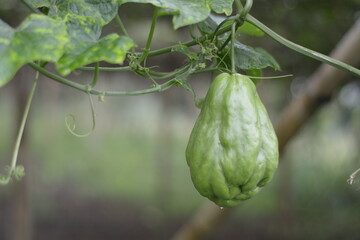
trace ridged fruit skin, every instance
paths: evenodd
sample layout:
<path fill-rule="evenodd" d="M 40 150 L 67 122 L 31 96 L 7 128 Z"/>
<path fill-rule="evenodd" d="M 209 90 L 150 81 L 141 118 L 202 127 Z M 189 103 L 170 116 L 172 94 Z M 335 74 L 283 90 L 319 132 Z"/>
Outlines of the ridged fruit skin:
<path fill-rule="evenodd" d="M 271 180 L 278 165 L 278 141 L 266 110 L 257 93 L 254 83 L 246 75 L 222 73 L 215 78 L 210 87 L 206 96 L 199 116 L 192 131 L 186 150 L 186 159 L 189 166 L 192 180 L 199 193 L 222 207 L 232 207 L 244 200 L 249 199 Z"/>

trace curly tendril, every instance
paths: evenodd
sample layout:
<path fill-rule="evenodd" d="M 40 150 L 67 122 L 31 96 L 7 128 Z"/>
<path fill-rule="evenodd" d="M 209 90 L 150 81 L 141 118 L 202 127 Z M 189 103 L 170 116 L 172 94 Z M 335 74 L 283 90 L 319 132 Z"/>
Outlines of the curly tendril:
<path fill-rule="evenodd" d="M 66 127 L 71 134 L 77 137 L 81 138 L 90 136 L 94 131 L 96 126 L 96 116 L 95 112 L 92 98 L 90 93 L 88 93 L 89 100 L 91 108 L 92 118 L 92 126 L 91 130 L 87 133 L 83 134 L 80 134 L 75 132 L 76 126 L 76 118 L 74 114 L 69 114 L 66 116 L 65 121 Z"/>

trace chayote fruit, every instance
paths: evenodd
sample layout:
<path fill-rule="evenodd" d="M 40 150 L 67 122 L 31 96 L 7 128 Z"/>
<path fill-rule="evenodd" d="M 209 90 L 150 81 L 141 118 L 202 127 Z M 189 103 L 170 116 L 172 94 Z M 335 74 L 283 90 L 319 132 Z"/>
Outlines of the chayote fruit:
<path fill-rule="evenodd" d="M 278 165 L 278 145 L 277 138 L 265 108 L 258 95 L 254 84 L 246 75 L 222 73 L 215 78 L 208 91 L 199 116 L 192 131 L 186 150 L 186 158 L 190 169 L 192 181 L 200 194 L 208 198 L 221 207 L 231 207 L 246 199 L 251 198 L 262 187 L 270 181 Z"/>

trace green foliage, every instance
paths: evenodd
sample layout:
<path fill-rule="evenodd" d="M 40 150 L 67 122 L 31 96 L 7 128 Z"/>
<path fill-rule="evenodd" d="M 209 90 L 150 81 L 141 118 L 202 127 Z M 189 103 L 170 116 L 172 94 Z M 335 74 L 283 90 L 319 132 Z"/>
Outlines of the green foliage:
<path fill-rule="evenodd" d="M 233 20 L 229 21 L 228 22 L 227 18 L 220 15 L 218 15 L 210 14 L 208 18 L 207 18 L 203 21 L 197 24 L 198 27 L 201 32 L 211 34 L 209 33 L 213 33 L 222 22 L 227 21 L 224 25 L 224 26 L 232 24 L 234 22 Z M 265 33 L 261 30 L 255 26 L 250 23 L 246 22 L 245 21 L 242 25 L 237 28 L 237 31 L 247 34 L 247 35 L 260 37 L 265 35 Z"/>
<path fill-rule="evenodd" d="M 278 148 L 276 135 L 262 103 L 256 92 L 254 83 L 247 77 L 239 74 L 222 73 L 214 79 L 206 96 L 199 116 L 192 131 L 186 151 L 186 157 L 194 184 L 199 193 L 223 207 L 233 207 L 243 200 L 249 199 L 270 181 L 278 164 Z"/>
<path fill-rule="evenodd" d="M 21 66 L 27 63 L 38 60 L 45 61 L 51 61 L 55 62 L 62 56 L 64 47 L 69 40 L 66 31 L 65 23 L 57 21 L 45 16 L 33 14 L 26 18 L 22 24 L 17 29 L 13 29 L 0 19 L 0 87 L 6 84 L 14 75 Z"/>
<path fill-rule="evenodd" d="M 56 19 L 60 18 L 65 22 L 70 40 L 66 47 L 65 53 L 62 57 L 56 64 L 57 70 L 63 75 L 67 75 L 73 70 L 81 66 L 100 61 L 106 61 L 110 63 L 116 63 L 120 64 L 124 61 L 127 51 L 134 46 L 132 39 L 125 37 L 121 37 L 114 33 L 99 40 L 101 33 L 101 28 L 112 20 L 115 16 L 117 12 L 117 4 L 111 0 L 103 0 L 95 2 L 88 0 L 70 2 L 65 0 L 59 1 L 28 1 L 35 7 L 44 7 L 48 8 L 48 15 Z"/>
<path fill-rule="evenodd" d="M 188 25 L 197 23 L 202 21 L 206 19 L 209 15 L 212 10 L 218 13 L 225 13 L 226 15 L 230 15 L 232 11 L 232 6 L 233 0 L 199 0 L 195 1 L 191 0 L 164 0 L 160 1 L 156 0 L 118 0 L 120 5 L 128 2 L 139 3 L 149 3 L 154 5 L 160 8 L 166 9 L 168 14 L 173 14 L 173 24 L 175 29 L 181 27 Z"/>
<path fill-rule="evenodd" d="M 198 71 L 230 71 L 229 66 L 234 66 L 231 71 L 252 71 L 257 73 L 262 69 L 269 67 L 280 71 L 279 65 L 271 55 L 261 48 L 254 48 L 243 44 L 238 40 L 233 44 L 228 44 L 235 33 L 230 33 L 231 25 L 236 24 L 238 32 L 246 33 L 252 36 L 261 36 L 265 33 L 294 50 L 311 57 L 332 64 L 357 75 L 360 71 L 340 62 L 298 46 L 278 36 L 251 16 L 246 16 L 245 23 L 240 14 L 230 17 L 212 15 L 211 11 L 228 15 L 232 13 L 233 0 L 222 1 L 214 0 L 191 1 L 185 0 L 180 1 L 168 0 L 159 1 L 147 0 L 103 0 L 99 1 L 83 0 L 79 1 L 27 0 L 27 3 L 35 9 L 38 8 L 49 17 L 38 14 L 29 16 L 17 30 L 13 30 L 3 22 L 0 22 L 0 37 L 1 41 L 0 50 L 2 54 L 0 58 L 0 67 L 3 73 L 0 78 L 0 86 L 5 85 L 22 65 L 28 63 L 35 68 L 32 62 L 36 60 L 54 63 L 57 70 L 61 75 L 68 75 L 71 71 L 89 64 L 101 61 L 117 64 L 122 64 L 130 50 L 132 54 L 128 55 L 129 65 L 128 70 L 133 71 L 139 75 L 148 78 L 155 83 L 157 78 L 174 77 L 164 85 L 168 88 L 177 83 L 173 79 L 180 73 L 175 71 L 171 74 L 164 74 L 155 72 L 144 66 L 148 57 L 163 54 L 172 51 L 177 51 L 185 55 L 189 60 L 185 63 L 184 69 L 192 65 L 195 60 L 198 66 L 192 66 Z M 105 36 L 100 39 L 102 28 L 116 16 L 118 7 L 130 2 L 135 3 L 149 3 L 162 10 L 155 12 L 145 51 L 135 52 L 136 41 L 127 36 L 120 36 L 115 33 Z M 184 44 L 177 44 L 164 49 L 150 52 L 151 42 L 157 18 L 165 14 L 174 14 L 173 23 L 175 28 L 183 26 L 197 24 L 201 34 L 200 38 L 193 35 L 194 40 Z M 21 36 L 21 29 L 32 19 L 41 19 L 41 22 L 35 22 L 29 26 L 42 28 L 42 34 L 35 32 L 30 36 Z M 57 81 L 86 92 L 86 86 L 75 85 L 70 81 L 56 77 L 42 69 L 36 69 Z M 127 35 L 126 30 L 118 16 L 117 18 L 122 32 Z M 189 47 L 197 44 L 201 46 L 200 53 Z M 50 38 L 45 35 L 47 30 L 49 35 L 56 31 Z M 142 91 L 145 93 L 153 92 L 157 89 Z M 187 76 L 195 73 L 197 71 L 191 71 Z M 119 92 L 118 94 L 110 93 L 116 95 L 128 94 Z M 92 94 L 101 94 L 93 90 Z M 14 40 L 12 31 L 16 32 Z M 26 32 L 33 31 L 26 28 Z M 40 49 L 37 45 L 41 45 Z"/>
<path fill-rule="evenodd" d="M 0 50 L 0 70 L 3 74 L 0 77 L 0 87 L 6 84 L 13 76 L 20 67 L 25 64 L 37 60 L 51 62 L 55 62 L 57 70 L 63 75 L 67 75 L 73 70 L 79 67 L 93 62 L 104 61 L 121 64 L 125 60 L 126 52 L 134 46 L 133 40 L 124 36 L 119 36 L 114 33 L 99 40 L 101 33 L 101 27 L 112 19 L 116 12 L 112 9 L 117 9 L 115 4 L 108 1 L 98 4 L 94 4 L 90 2 L 77 2 L 66 4 L 69 1 L 59 1 L 55 3 L 51 2 L 36 1 L 30 3 L 37 7 L 49 7 L 49 14 L 53 19 L 43 15 L 31 14 L 15 31 L 0 19 L 0 37 L 1 41 Z"/>
<path fill-rule="evenodd" d="M 59 17 L 63 19 L 70 15 L 75 15 L 89 18 L 96 23 L 102 26 L 107 24 L 114 18 L 117 13 L 117 5 L 116 1 L 112 0 L 95 0 L 97 1 L 89 0 L 79 0 L 75 1 L 63 0 L 25 0 L 35 8 L 47 8 L 48 10 L 46 11 L 50 17 L 57 18 Z"/>
<path fill-rule="evenodd" d="M 73 45 L 68 47 L 73 50 L 67 53 L 60 59 L 56 65 L 57 69 L 62 75 L 66 75 L 79 67 L 95 62 L 101 61 L 105 61 L 111 63 L 115 63 L 122 64 L 125 58 L 127 51 L 134 46 L 134 42 L 129 38 L 125 36 L 119 36 L 115 33 L 102 38 L 97 41 L 90 41 L 86 43 L 82 41 L 81 42 L 74 40 L 77 38 L 73 38 Z"/>
<path fill-rule="evenodd" d="M 273 68 L 275 70 L 280 70 L 280 67 L 276 60 L 267 52 L 260 48 L 254 48 L 245 45 L 237 41 L 234 45 L 234 57 L 236 69 L 237 71 L 246 70 L 244 71 L 253 70 L 260 70 L 269 67 Z M 222 25 L 227 26 L 233 24 L 234 21 L 227 21 L 226 23 L 226 18 L 220 16 L 214 15 L 210 15 L 207 19 L 197 25 L 200 31 L 205 34 L 211 34 L 215 32 L 220 24 L 225 23 Z M 264 32 L 259 29 L 253 25 L 246 22 L 236 30 L 247 34 L 253 36 L 257 36 L 259 37 L 264 35 Z M 220 54 L 221 59 L 226 58 L 226 66 L 231 66 L 231 56 L 229 56 L 230 46 L 228 45 Z M 220 45 L 224 44 L 224 40 L 222 40 Z M 227 36 L 226 34 L 225 40 Z"/>
<path fill-rule="evenodd" d="M 183 45 L 176 45 L 176 46 L 172 48 L 172 51 L 181 53 L 185 55 L 190 59 L 188 60 L 192 60 L 197 61 L 198 59 L 198 55 L 190 50 L 189 48 Z"/>
<path fill-rule="evenodd" d="M 237 71 L 244 70 L 251 70 L 255 69 L 258 70 L 263 69 L 269 67 L 273 68 L 275 70 L 280 70 L 280 67 L 276 60 L 267 52 L 263 49 L 259 48 L 255 48 L 255 49 L 249 46 L 243 44 L 237 41 L 234 45 L 235 57 L 235 64 Z M 230 60 L 232 59 L 228 58 L 228 62 L 232 61 Z"/>

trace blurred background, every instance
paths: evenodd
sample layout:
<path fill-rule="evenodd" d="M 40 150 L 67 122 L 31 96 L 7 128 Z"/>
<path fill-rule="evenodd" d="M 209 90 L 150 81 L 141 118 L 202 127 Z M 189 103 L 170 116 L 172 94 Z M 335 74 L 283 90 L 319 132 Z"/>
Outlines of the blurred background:
<path fill-rule="evenodd" d="M 25 166 L 26 175 L 21 181 L 0 187 L 0 239 L 9 240 L 68 240 L 169 239 L 206 200 L 194 189 L 185 160 L 185 150 L 188 138 L 199 111 L 195 106 L 191 93 L 180 87 L 174 87 L 164 92 L 132 97 L 106 97 L 104 102 L 95 101 L 96 128 L 93 134 L 86 138 L 78 138 L 70 134 L 65 126 L 64 120 L 67 114 L 74 114 L 77 119 L 77 132 L 84 133 L 91 129 L 91 112 L 87 95 L 42 77 L 30 114 L 20 153 L 20 164 Z M 346 85 L 336 93 L 332 101 L 315 114 L 297 136 L 288 144 L 283 156 L 284 160 L 278 170 L 273 181 L 256 196 L 237 207 L 228 218 L 224 220 L 208 239 L 360 239 L 360 184 L 348 185 L 347 180 L 350 174 L 360 167 L 360 83 L 358 79 Z M 251 13 L 275 31 L 295 42 L 325 54 L 329 53 L 360 16 L 360 0 L 256 0 Z M 241 36 L 241 41 L 247 44 L 264 48 L 274 56 L 282 67 L 282 72 L 265 71 L 264 75 L 294 74 L 292 78 L 264 81 L 258 85 L 258 91 L 269 112 L 271 118 L 275 123 L 281 111 L 304 87 L 308 78 L 320 63 L 290 51 L 267 37 L 258 38 Z M 24 66 L 9 84 L 0 89 L 0 169 L 9 164 L 19 122 L 35 71 Z M 149 5 L 125 4 L 120 8 L 120 14 L 132 38 L 136 39 L 139 46 L 144 46 L 151 21 L 153 7 Z M 97 89 L 127 91 L 150 88 L 151 80 L 140 78 L 130 73 L 116 73 L 102 72 Z M 152 50 L 190 39 L 185 28 L 173 31 L 170 17 L 161 17 L 157 26 Z M 0 18 L 14 28 L 30 13 L 19 1 L 0 0 Z M 160 70 L 169 71 L 181 65 L 183 58 L 175 53 L 151 59 L 151 64 L 161 66 Z M 211 79 L 211 74 L 195 75 L 189 80 L 199 97 L 204 97 Z M 92 78 L 91 73 L 78 71 L 68 78 L 87 84 Z M 119 29 L 112 23 L 103 30 L 105 34 Z"/>

